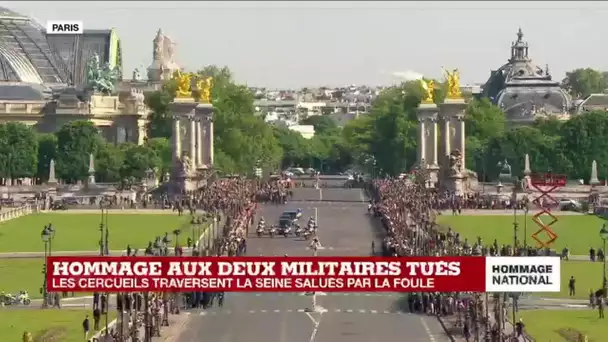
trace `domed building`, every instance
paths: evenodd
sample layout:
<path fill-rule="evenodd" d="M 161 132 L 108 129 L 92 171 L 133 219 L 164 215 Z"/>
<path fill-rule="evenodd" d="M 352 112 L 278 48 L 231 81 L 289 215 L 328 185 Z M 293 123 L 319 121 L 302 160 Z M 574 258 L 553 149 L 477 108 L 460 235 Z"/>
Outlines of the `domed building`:
<path fill-rule="evenodd" d="M 35 21 L 28 17 L 0 6 L 0 123 L 13 122 L 17 121 L 33 127 L 42 132 L 54 132 L 66 123 L 77 120 L 85 120 L 93 122 L 100 130 L 107 140 L 118 143 L 128 141 L 139 143 L 144 142 L 146 121 L 149 110 L 144 106 L 143 92 L 129 89 L 121 89 L 101 94 L 87 88 L 87 62 L 97 55 L 100 63 L 118 71 L 121 67 L 121 55 L 120 42 L 114 30 L 84 30 L 84 34 L 73 34 L 51 35 Z M 119 82 L 122 78 L 120 73 L 116 72 Z"/>
<path fill-rule="evenodd" d="M 487 97 L 505 112 L 509 122 L 525 124 L 533 122 L 536 118 L 551 116 L 567 120 L 572 109 L 572 102 L 570 97 L 560 86 L 559 82 L 553 80 L 548 67 L 542 68 L 534 64 L 529 56 L 529 44 L 523 40 L 523 34 L 520 28 L 517 34 L 517 40 L 511 44 L 511 56 L 506 64 L 491 73 L 490 77 L 483 87 L 482 96 Z"/>

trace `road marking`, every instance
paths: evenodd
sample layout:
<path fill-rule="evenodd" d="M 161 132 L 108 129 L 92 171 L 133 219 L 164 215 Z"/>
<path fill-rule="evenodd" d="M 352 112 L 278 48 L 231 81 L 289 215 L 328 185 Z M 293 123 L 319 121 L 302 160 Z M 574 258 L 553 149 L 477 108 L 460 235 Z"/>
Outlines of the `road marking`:
<path fill-rule="evenodd" d="M 319 200 L 322 201 L 323 199 L 323 195 L 322 190 L 323 189 L 319 188 Z"/>
<path fill-rule="evenodd" d="M 260 310 L 249 310 L 245 312 L 234 312 L 230 310 L 224 311 L 202 311 L 198 312 L 198 316 L 206 316 L 227 315 L 248 313 L 249 314 L 259 314 L 264 313 L 268 314 L 275 313 L 307 313 L 306 309 L 262 309 Z M 357 314 L 377 314 L 381 313 L 386 314 L 390 314 L 403 315 L 408 313 L 400 310 L 390 311 L 392 310 L 386 310 L 380 311 L 376 310 L 356 309 L 343 309 L 337 308 L 328 310 L 321 308 L 320 309 L 319 313 L 324 313 L 330 311 L 334 313 Z M 186 316 L 192 314 L 191 312 L 186 312 Z"/>
<path fill-rule="evenodd" d="M 430 329 L 425 320 L 422 316 L 421 319 L 420 317 L 423 326 L 429 337 L 429 341 L 431 342 L 435 342 L 436 341 L 430 330 Z"/>
<path fill-rule="evenodd" d="M 360 189 L 360 198 L 361 202 L 365 202 L 365 198 L 364 193 L 362 189 Z"/>

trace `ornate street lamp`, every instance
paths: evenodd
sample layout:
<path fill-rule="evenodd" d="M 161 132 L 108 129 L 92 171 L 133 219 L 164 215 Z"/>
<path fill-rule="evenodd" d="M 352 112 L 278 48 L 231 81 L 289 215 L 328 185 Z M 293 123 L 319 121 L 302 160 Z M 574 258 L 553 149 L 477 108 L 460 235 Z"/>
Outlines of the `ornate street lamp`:
<path fill-rule="evenodd" d="M 43 299 L 42 308 L 48 308 L 49 304 L 47 288 L 46 280 L 47 276 L 47 257 L 51 255 L 51 242 L 55 234 L 55 230 L 50 223 L 49 225 L 44 227 L 41 233 L 41 238 L 44 244 L 44 256 L 43 273 L 42 271 L 43 277 L 42 291 Z"/>
<path fill-rule="evenodd" d="M 605 223 L 604 223 L 601 228 L 599 233 L 600 237 L 603 241 L 603 253 L 604 251 L 603 270 L 602 285 L 603 293 L 603 297 L 606 297 L 607 293 L 606 274 L 606 241 L 608 238 L 608 228 Z"/>

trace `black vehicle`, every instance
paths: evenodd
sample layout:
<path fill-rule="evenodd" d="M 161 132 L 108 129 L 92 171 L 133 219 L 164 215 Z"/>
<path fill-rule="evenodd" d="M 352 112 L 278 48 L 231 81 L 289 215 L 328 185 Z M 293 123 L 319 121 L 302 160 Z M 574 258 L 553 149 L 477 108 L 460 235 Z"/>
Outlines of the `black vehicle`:
<path fill-rule="evenodd" d="M 287 217 L 294 221 L 298 219 L 298 211 L 286 211 L 282 213 L 281 218 Z"/>
<path fill-rule="evenodd" d="M 288 228 L 292 228 L 293 224 L 293 220 L 291 218 L 287 217 L 281 217 L 279 220 L 279 228 L 282 229 Z"/>

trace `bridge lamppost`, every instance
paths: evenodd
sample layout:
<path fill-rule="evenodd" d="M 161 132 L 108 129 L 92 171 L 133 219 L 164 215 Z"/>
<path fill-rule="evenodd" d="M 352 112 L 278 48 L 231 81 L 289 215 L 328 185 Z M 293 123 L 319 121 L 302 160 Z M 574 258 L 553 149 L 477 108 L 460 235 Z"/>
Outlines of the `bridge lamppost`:
<path fill-rule="evenodd" d="M 608 238 L 608 228 L 605 223 L 604 223 L 601 228 L 599 234 L 601 238 L 603 241 L 603 254 L 604 252 L 603 267 L 602 286 L 603 292 L 603 296 L 605 299 L 607 295 L 606 291 L 607 291 L 606 266 L 606 242 Z"/>
<path fill-rule="evenodd" d="M 48 265 L 47 261 L 47 257 L 51 256 L 52 244 L 52 240 L 55 234 L 55 230 L 50 223 L 42 229 L 41 238 L 44 244 L 44 253 L 43 276 L 42 293 L 43 297 L 42 308 L 48 308 L 49 304 L 49 297 L 46 280 L 47 278 L 47 269 Z"/>

